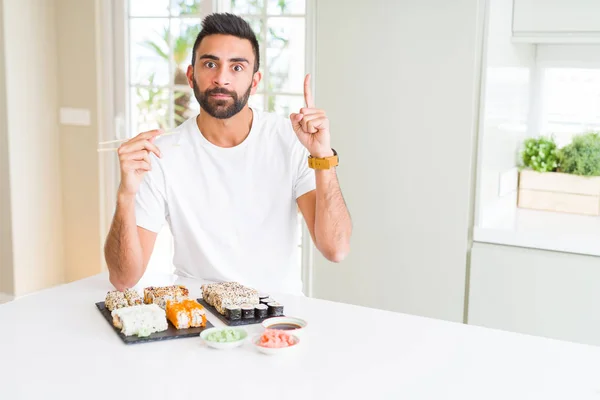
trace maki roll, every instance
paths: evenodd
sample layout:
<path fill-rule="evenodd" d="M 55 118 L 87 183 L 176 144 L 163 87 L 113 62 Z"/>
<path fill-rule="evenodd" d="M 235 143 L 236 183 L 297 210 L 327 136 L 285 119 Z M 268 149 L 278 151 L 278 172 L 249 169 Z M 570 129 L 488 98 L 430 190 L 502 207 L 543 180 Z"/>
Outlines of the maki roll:
<path fill-rule="evenodd" d="M 241 306 L 242 318 L 245 319 L 250 319 L 254 318 L 254 306 L 250 304 L 244 304 Z"/>
<path fill-rule="evenodd" d="M 283 314 L 283 305 L 280 304 L 276 302 L 271 302 L 269 303 L 268 304 L 268 315 L 271 316 L 282 316 Z"/>
<path fill-rule="evenodd" d="M 267 305 L 267 304 L 271 302 L 275 302 L 275 300 L 270 298 L 271 297 L 265 297 L 267 298 L 260 299 L 260 303 L 263 304 Z"/>
<path fill-rule="evenodd" d="M 262 302 L 262 300 L 270 297 L 269 294 L 265 293 L 259 293 L 259 295 L 258 296 L 260 301 Z"/>
<path fill-rule="evenodd" d="M 241 308 L 238 306 L 227 306 L 225 309 L 225 317 L 230 320 L 237 320 L 241 319 Z"/>
<path fill-rule="evenodd" d="M 255 306 L 255 318 L 266 318 L 268 315 L 268 306 L 264 304 L 259 304 Z"/>
<path fill-rule="evenodd" d="M 124 293 L 116 290 L 107 293 L 105 300 L 105 305 L 108 310 L 112 312 L 114 310 L 121 308 L 128 307 L 129 305 Z"/>

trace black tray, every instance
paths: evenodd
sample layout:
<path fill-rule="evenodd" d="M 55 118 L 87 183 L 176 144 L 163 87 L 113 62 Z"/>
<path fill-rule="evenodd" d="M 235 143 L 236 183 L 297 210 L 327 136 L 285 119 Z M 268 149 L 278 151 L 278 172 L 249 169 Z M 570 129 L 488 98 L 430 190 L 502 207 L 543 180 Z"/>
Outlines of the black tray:
<path fill-rule="evenodd" d="M 208 321 L 206 322 L 206 326 L 202 327 L 183 329 L 179 330 L 175 328 L 169 320 L 168 323 L 168 329 L 164 331 L 153 333 L 146 337 L 130 336 L 126 336 L 117 328 L 113 326 L 111 313 L 105 306 L 105 302 L 95 303 L 98 309 L 110 325 L 122 340 L 126 344 L 132 344 L 149 342 L 165 340 L 176 339 L 191 337 L 198 337 L 202 331 L 214 326 Z"/>
<path fill-rule="evenodd" d="M 206 308 L 209 312 L 217 317 L 224 323 L 229 326 L 240 326 L 245 325 L 258 324 L 262 323 L 265 319 L 273 318 L 273 316 L 268 316 L 264 318 L 253 318 L 243 319 L 243 318 L 236 320 L 230 320 L 216 310 L 216 308 L 210 305 L 205 301 L 201 298 L 197 299 L 197 301 Z M 285 316 L 284 314 L 280 316 Z"/>

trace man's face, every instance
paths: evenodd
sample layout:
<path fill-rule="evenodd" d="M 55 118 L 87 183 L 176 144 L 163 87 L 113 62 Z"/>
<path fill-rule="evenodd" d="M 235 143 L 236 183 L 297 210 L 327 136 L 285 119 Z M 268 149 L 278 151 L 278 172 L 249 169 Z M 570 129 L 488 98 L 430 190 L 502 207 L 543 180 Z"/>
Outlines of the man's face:
<path fill-rule="evenodd" d="M 261 77 L 260 72 L 253 73 L 255 58 L 250 41 L 232 36 L 219 34 L 206 36 L 198 46 L 195 56 L 195 67 L 188 67 L 188 82 L 194 90 L 194 94 L 202 109 L 212 116 L 219 119 L 226 119 L 235 115 L 244 108 L 250 95 L 255 93 Z"/>

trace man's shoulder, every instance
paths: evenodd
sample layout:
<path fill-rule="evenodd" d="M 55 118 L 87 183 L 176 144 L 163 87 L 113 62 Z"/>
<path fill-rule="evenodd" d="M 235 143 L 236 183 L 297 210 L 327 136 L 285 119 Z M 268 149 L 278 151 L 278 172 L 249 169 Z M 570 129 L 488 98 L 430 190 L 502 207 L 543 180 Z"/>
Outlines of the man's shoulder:
<path fill-rule="evenodd" d="M 158 137 L 155 142 L 158 145 L 178 145 L 182 143 L 193 130 L 196 126 L 195 117 L 193 117 L 188 119 L 178 126 L 173 129 L 169 130 L 165 130 L 165 134 Z"/>

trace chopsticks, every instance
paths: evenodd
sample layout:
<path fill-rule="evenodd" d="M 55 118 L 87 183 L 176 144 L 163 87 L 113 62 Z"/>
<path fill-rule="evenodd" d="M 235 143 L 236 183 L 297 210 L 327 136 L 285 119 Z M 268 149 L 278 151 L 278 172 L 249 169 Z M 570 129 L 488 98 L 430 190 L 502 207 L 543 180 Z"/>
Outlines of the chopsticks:
<path fill-rule="evenodd" d="M 122 143 L 127 141 L 131 139 L 132 138 L 128 138 L 126 139 L 121 139 L 106 141 L 100 142 L 99 141 L 98 146 L 109 144 Z M 100 152 L 108 152 L 117 151 L 119 147 L 111 147 L 109 148 L 98 148 L 97 151 Z M 176 132 L 170 131 L 172 132 L 167 132 L 157 136 L 158 137 L 172 135 L 180 132 Z"/>

